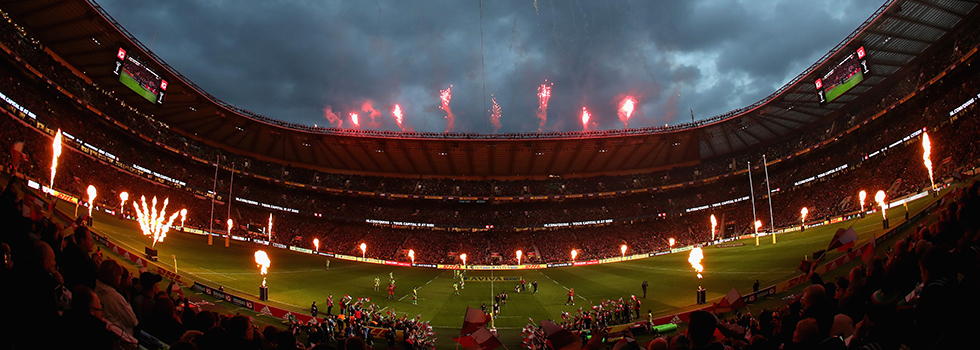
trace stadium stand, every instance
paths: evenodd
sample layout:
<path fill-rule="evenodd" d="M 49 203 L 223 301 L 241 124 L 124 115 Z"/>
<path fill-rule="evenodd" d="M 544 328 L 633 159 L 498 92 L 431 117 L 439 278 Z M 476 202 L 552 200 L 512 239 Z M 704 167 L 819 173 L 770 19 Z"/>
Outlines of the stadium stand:
<path fill-rule="evenodd" d="M 916 62 L 899 80 L 818 127 L 776 144 L 692 166 L 646 174 L 550 180 L 492 181 L 396 178 L 319 173 L 230 153 L 184 137 L 97 87 L 89 86 L 47 54 L 8 18 L 0 26 L 0 43 L 6 51 L 0 76 L 0 91 L 6 98 L 0 123 L 0 148 L 23 142 L 24 159 L 16 162 L 11 154 L 3 154 L 3 170 L 16 169 L 26 178 L 44 178 L 54 128 L 71 134 L 54 187 L 81 194 L 87 184 L 170 198 L 193 213 L 187 225 L 207 230 L 212 225 L 210 195 L 219 198 L 215 213 L 231 213 L 241 225 L 264 222 L 270 209 L 228 198 L 240 198 L 298 211 L 277 213 L 275 242 L 308 246 L 314 236 L 322 241 L 321 250 L 357 255 L 357 244 L 368 241 L 376 259 L 407 260 L 403 252 L 410 248 L 420 252 L 417 261 L 451 264 L 458 252 L 467 252 L 476 264 L 513 264 L 512 250 L 532 251 L 531 262 L 569 261 L 568 252 L 577 248 L 581 260 L 618 256 L 620 243 L 642 253 L 667 249 L 667 237 L 686 245 L 708 242 L 707 213 L 723 215 L 728 237 L 748 233 L 752 209 L 743 202 L 709 207 L 749 193 L 744 164 L 761 164 L 761 154 L 768 155 L 773 207 L 793 209 L 774 212 L 771 227 L 791 226 L 798 221 L 797 208 L 808 206 L 815 221 L 856 212 L 855 194 L 861 189 L 889 189 L 890 198 L 920 191 L 929 183 L 920 163 L 917 132 L 925 129 L 933 136 L 938 179 L 958 179 L 961 169 L 976 168 L 976 136 L 980 130 L 975 106 L 949 113 L 978 92 L 977 66 L 955 63 L 977 49 L 979 28 L 965 28 L 927 59 Z M 93 253 L 85 227 L 23 217 L 23 191 L 15 181 L 0 194 L 0 221 L 9 224 L 2 237 L 5 259 L 1 277 L 8 286 L 14 281 L 30 281 L 21 288 L 3 288 L 3 300 L 23 300 L 35 308 L 19 321 L 1 325 L 19 335 L 4 342 L 41 348 L 67 346 L 36 325 L 51 325 L 88 343 L 132 349 L 143 331 L 176 348 L 194 337 L 197 348 L 266 348 L 294 343 L 296 334 L 334 334 L 338 342 L 361 332 L 367 323 L 414 333 L 422 340 L 431 329 L 419 321 L 392 318 L 371 310 L 370 302 L 349 303 L 346 312 L 364 312 L 361 323 L 331 318 L 319 325 L 292 324 L 289 329 L 257 331 L 246 317 L 199 312 L 187 300 L 165 292 L 153 293 L 153 275 L 135 274 Z M 699 347 L 711 342 L 701 329 L 741 330 L 743 335 L 725 337 L 728 347 L 769 349 L 784 344 L 801 348 L 825 348 L 838 337 L 849 340 L 849 348 L 942 348 L 966 342 L 977 306 L 960 304 L 978 291 L 977 272 L 980 185 L 974 183 L 939 211 L 939 220 L 900 241 L 889 255 L 832 282 L 820 280 L 783 308 L 718 321 L 694 316 L 687 335 L 668 340 Z M 483 196 L 557 196 L 655 188 L 645 193 L 593 198 L 461 203 L 457 200 L 391 199 L 343 193 L 348 190 L 400 195 Z M 611 314 L 568 318 L 562 325 L 571 330 L 588 329 L 587 322 L 629 323 L 628 303 L 609 301 Z M 80 254 L 92 260 L 99 276 L 61 263 Z M 232 185 L 225 164 L 216 182 L 214 162 L 242 166 Z M 100 196 L 99 206 L 118 208 L 117 192 Z M 767 193 L 758 175 L 753 184 L 755 193 Z M 138 328 L 125 320 L 129 312 L 138 317 Z M 578 227 L 547 224 L 593 221 Z M 768 207 L 760 205 L 759 218 L 769 218 Z M 392 223 L 432 223 L 431 228 Z M 24 70 L 24 61 L 37 71 Z"/>

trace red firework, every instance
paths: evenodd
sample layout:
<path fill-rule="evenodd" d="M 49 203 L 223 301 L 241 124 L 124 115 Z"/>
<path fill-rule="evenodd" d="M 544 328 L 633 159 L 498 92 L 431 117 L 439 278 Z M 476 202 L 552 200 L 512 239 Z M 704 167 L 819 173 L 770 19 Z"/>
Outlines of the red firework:
<path fill-rule="evenodd" d="M 547 111 L 548 105 L 551 95 L 551 89 L 553 84 L 548 84 L 547 80 L 545 80 L 545 83 L 539 86 L 537 95 L 539 100 L 539 107 L 536 114 L 540 121 L 538 132 L 541 132 L 547 120 Z"/>
<path fill-rule="evenodd" d="M 393 112 L 392 112 L 399 127 L 401 129 L 404 131 L 404 129 L 402 125 L 403 121 L 403 114 L 401 109 L 399 105 L 397 103 L 394 108 Z"/>
<path fill-rule="evenodd" d="M 591 115 L 586 108 L 587 107 L 583 107 L 582 110 L 582 114 L 581 118 L 583 127 L 583 130 L 588 130 L 588 124 L 591 118 Z"/>
<path fill-rule="evenodd" d="M 446 131 L 447 133 L 453 129 L 454 121 L 454 116 L 451 110 L 450 106 L 450 102 L 452 98 L 451 92 L 452 84 L 448 89 L 440 90 L 440 94 L 441 104 L 440 108 L 447 113 L 446 118 L 448 121 Z"/>
<path fill-rule="evenodd" d="M 500 121 L 502 110 L 498 103 L 493 95 L 491 95 L 492 104 L 493 102 L 491 113 L 491 122 L 494 127 L 494 134 L 501 128 L 501 123 Z"/>
<path fill-rule="evenodd" d="M 359 125 L 358 114 L 356 113 L 350 113 L 350 118 L 352 123 L 353 123 L 356 128 L 359 128 L 360 124 Z"/>
<path fill-rule="evenodd" d="M 636 103 L 637 103 L 634 97 L 628 96 L 621 101 L 618 113 L 621 120 L 624 124 L 624 128 L 628 128 L 628 122 L 634 111 Z"/>

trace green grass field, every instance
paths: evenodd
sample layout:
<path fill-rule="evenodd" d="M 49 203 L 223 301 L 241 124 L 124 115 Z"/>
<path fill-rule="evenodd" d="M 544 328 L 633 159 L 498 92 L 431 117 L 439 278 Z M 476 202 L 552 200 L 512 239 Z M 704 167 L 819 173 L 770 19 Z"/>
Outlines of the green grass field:
<path fill-rule="evenodd" d="M 269 253 L 272 263 L 267 276 L 271 303 L 295 312 L 307 313 L 310 303 L 317 300 L 321 313 L 326 313 L 325 298 L 331 293 L 336 303 L 345 293 L 355 297 L 368 297 L 381 307 L 394 308 L 398 314 L 419 315 L 436 327 L 440 348 L 453 345 L 452 337 L 457 336 L 466 306 L 478 307 L 483 303 L 491 304 L 495 293 L 506 290 L 511 298 L 495 323 L 504 344 L 516 346 L 520 343 L 519 330 L 528 323 L 528 319 L 558 319 L 561 311 L 573 311 L 605 299 L 616 299 L 642 295 L 640 283 L 646 279 L 650 284 L 647 298 L 643 302 L 644 313 L 649 309 L 656 315 L 666 315 L 695 307 L 695 290 L 700 286 L 706 288 L 709 302 L 718 299 L 735 286 L 744 294 L 750 292 L 753 281 L 758 278 L 763 288 L 791 278 L 803 256 L 827 247 L 836 229 L 853 225 L 858 233 L 858 246 L 868 241 L 872 233 L 882 233 L 880 214 L 873 214 L 864 218 L 777 236 L 778 244 L 773 244 L 771 237 L 762 237 L 760 246 L 756 247 L 753 238 L 741 241 L 746 246 L 725 248 L 704 248 L 704 279 L 698 280 L 685 252 L 625 262 L 588 266 L 516 271 L 469 271 L 467 276 L 519 276 L 539 284 L 539 294 L 514 293 L 514 283 L 469 282 L 459 296 L 453 295 L 453 271 L 419 268 L 393 267 L 331 259 L 330 270 L 326 270 L 324 257 L 234 241 L 226 249 L 223 239 L 216 238 L 212 246 L 207 245 L 207 237 L 172 231 L 164 242 L 157 244 L 161 264 L 173 266 L 172 254 L 176 256 L 180 274 L 213 287 L 222 286 L 229 292 L 256 299 L 262 278 L 253 258 L 254 251 L 261 249 Z M 97 213 L 95 230 L 108 236 L 110 240 L 132 251 L 141 252 L 151 239 L 141 235 L 137 223 Z M 396 299 L 385 299 L 385 291 L 373 291 L 373 278 L 380 276 L 384 288 L 390 271 L 397 281 Z M 904 222 L 905 210 L 899 207 L 888 211 L 892 228 Z M 910 212 L 917 213 L 935 200 L 927 197 L 909 204 Z M 576 306 L 564 306 L 567 287 L 576 289 Z M 411 286 L 419 286 L 419 306 L 411 305 Z M 70 214 L 74 206 L 62 202 L 59 208 Z M 826 261 L 844 254 L 832 251 Z"/>

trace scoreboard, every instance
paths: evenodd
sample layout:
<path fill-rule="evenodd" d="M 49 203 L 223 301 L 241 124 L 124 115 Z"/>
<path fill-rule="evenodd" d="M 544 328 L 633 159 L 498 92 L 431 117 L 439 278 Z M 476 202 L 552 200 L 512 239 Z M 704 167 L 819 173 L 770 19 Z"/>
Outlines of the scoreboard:
<path fill-rule="evenodd" d="M 153 103 L 162 105 L 167 88 L 168 82 L 138 58 L 128 54 L 124 48 L 120 47 L 117 52 L 115 66 L 113 73 L 119 77 L 119 81 L 141 96 Z"/>

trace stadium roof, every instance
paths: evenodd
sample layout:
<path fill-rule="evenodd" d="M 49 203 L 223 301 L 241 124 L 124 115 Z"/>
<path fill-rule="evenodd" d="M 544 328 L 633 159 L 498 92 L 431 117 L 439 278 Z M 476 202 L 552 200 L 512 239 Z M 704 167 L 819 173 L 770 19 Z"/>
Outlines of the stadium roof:
<path fill-rule="evenodd" d="M 960 23 L 974 21 L 977 3 L 957 0 L 899 0 L 886 3 L 848 37 L 794 79 L 759 102 L 728 113 L 692 123 L 659 128 L 557 133 L 529 133 L 494 135 L 458 133 L 417 133 L 321 128 L 288 123 L 240 109 L 208 94 L 149 50 L 93 1 L 79 0 L 46 1 L 0 0 L 3 11 L 78 73 L 175 130 L 218 147 L 264 159 L 338 173 L 403 176 L 492 178 L 607 175 L 637 173 L 697 163 L 708 159 L 767 144 L 796 134 L 855 100 L 928 51 L 931 45 Z M 163 104 L 154 104 L 123 85 L 113 72 L 119 47 L 138 58 L 169 82 Z M 863 45 L 868 71 L 863 81 L 829 102 L 819 103 L 815 82 Z"/>

